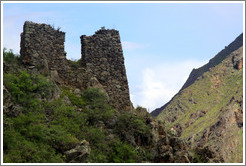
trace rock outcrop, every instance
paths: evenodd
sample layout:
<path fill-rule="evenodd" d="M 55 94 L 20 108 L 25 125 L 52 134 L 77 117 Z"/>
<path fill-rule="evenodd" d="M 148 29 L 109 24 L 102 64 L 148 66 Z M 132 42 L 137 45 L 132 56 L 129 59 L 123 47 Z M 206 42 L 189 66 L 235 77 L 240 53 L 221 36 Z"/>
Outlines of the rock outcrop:
<path fill-rule="evenodd" d="M 17 117 L 21 112 L 20 106 L 18 105 L 14 105 L 12 100 L 11 95 L 7 89 L 6 90 L 5 86 L 3 86 L 3 98 L 4 96 L 3 100 L 4 102 L 3 109 L 3 113 L 9 116 L 13 117 Z"/>
<path fill-rule="evenodd" d="M 39 24 L 27 21 L 24 24 L 23 32 L 21 35 L 21 50 L 20 52 L 22 61 L 29 70 L 47 75 L 58 84 L 72 86 L 76 88 L 83 89 L 94 86 L 101 89 L 103 91 L 109 96 L 109 103 L 115 108 L 119 110 L 131 110 L 132 108 L 129 95 L 129 91 L 123 55 L 119 32 L 115 29 L 110 30 L 102 28 L 93 35 L 89 36 L 81 35 L 81 42 L 82 45 L 81 50 L 82 57 L 79 64 L 75 67 L 66 58 L 66 53 L 64 50 L 65 33 L 46 24 Z"/>
<path fill-rule="evenodd" d="M 81 141 L 80 145 L 78 145 L 74 148 L 65 152 L 66 160 L 69 163 L 82 163 L 87 162 L 88 159 L 90 154 L 91 150 L 89 142 L 86 141 L 86 140 L 82 140 L 84 141 Z"/>
<path fill-rule="evenodd" d="M 165 129 L 164 125 L 158 121 L 155 120 L 151 118 L 148 118 L 147 122 L 148 121 L 150 125 L 152 134 L 152 147 L 151 152 L 153 159 L 151 159 L 155 162 L 160 163 L 188 163 L 193 162 L 194 158 L 193 153 L 189 152 L 190 148 L 185 142 L 178 138 L 176 134 L 174 133 L 168 133 Z"/>

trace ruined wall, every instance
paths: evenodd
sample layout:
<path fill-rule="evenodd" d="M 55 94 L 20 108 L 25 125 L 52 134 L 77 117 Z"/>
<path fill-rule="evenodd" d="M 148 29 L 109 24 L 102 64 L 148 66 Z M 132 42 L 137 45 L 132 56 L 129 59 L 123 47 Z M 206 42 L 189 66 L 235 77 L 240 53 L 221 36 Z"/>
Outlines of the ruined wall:
<path fill-rule="evenodd" d="M 24 25 L 23 32 L 21 35 L 21 50 L 20 52 L 22 61 L 30 70 L 45 74 L 49 76 L 58 83 L 81 89 L 89 87 L 97 87 L 104 91 L 109 97 L 110 104 L 119 110 L 130 110 L 131 108 L 128 85 L 124 63 L 124 59 L 120 39 L 119 32 L 115 30 L 109 30 L 101 29 L 91 36 L 81 36 L 81 43 L 82 45 L 81 50 L 82 56 L 81 63 L 75 68 L 66 58 L 66 54 L 64 50 L 65 33 L 54 29 L 50 25 L 33 23 L 33 22 L 26 21 Z"/>
<path fill-rule="evenodd" d="M 126 73 L 122 48 L 119 33 L 117 30 L 107 30 L 103 28 L 99 30 L 92 36 L 88 36 L 82 35 L 81 38 L 81 47 L 82 59 L 81 63 L 86 69 L 87 82 L 91 78 L 96 78 L 100 84 L 104 87 L 110 99 L 111 104 L 120 109 L 130 109 L 130 103 L 128 83 Z"/>
<path fill-rule="evenodd" d="M 65 33 L 58 30 L 56 30 L 49 25 L 43 24 L 39 24 L 27 21 L 26 21 L 23 28 L 23 32 L 21 35 L 21 48 L 20 52 L 22 61 L 25 64 L 31 69 L 39 71 L 46 73 L 51 72 L 51 74 L 55 76 L 58 82 L 62 82 L 59 77 L 66 74 L 67 70 L 66 59 L 66 54 L 64 50 Z"/>

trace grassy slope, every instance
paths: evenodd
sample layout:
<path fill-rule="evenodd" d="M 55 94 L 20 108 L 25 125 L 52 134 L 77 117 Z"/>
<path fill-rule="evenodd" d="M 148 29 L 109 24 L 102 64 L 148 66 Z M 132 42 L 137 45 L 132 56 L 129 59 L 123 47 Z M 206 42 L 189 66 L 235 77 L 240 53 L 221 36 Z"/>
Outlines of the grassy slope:
<path fill-rule="evenodd" d="M 195 80 L 203 74 L 203 73 L 208 71 L 209 69 L 210 68 L 215 66 L 222 62 L 226 57 L 234 51 L 236 50 L 243 45 L 243 33 L 239 35 L 235 40 L 222 50 L 206 64 L 203 66 L 197 69 L 193 69 L 193 70 L 190 75 L 188 79 L 185 83 L 181 89 L 181 90 L 186 88 L 190 85 L 194 83 Z"/>
<path fill-rule="evenodd" d="M 189 86 L 195 82 L 197 78 L 203 75 L 203 73 L 207 72 L 209 69 L 210 68 L 215 66 L 222 62 L 222 61 L 234 51 L 236 50 L 243 45 L 243 34 L 240 34 L 235 40 L 222 50 L 214 57 L 211 59 L 210 59 L 208 63 L 199 68 L 195 69 L 193 69 L 188 78 L 182 87 L 180 91 L 181 91 Z M 170 102 L 172 102 L 172 98 L 170 101 L 161 107 L 156 109 L 155 110 L 151 112 L 151 115 L 155 117 L 159 115 L 162 110 L 164 110 L 167 105 L 169 105 Z"/>
<path fill-rule="evenodd" d="M 232 60 L 232 56 L 237 52 L 242 54 L 242 47 L 241 47 L 218 65 L 211 69 L 196 80 L 195 83 L 180 92 L 173 100 L 157 117 L 157 119 L 165 121 L 168 128 L 170 128 L 178 124 L 182 127 L 183 131 L 182 132 L 181 138 L 186 140 L 190 138 L 197 140 L 201 137 L 205 130 L 215 124 L 226 112 L 222 110 L 228 107 L 229 103 L 233 96 L 236 98 L 240 98 L 243 94 L 243 70 L 238 70 L 233 68 Z M 234 129 L 235 134 L 230 137 L 237 138 L 241 138 L 237 143 L 239 147 L 235 150 L 241 152 L 242 150 L 240 145 L 242 145 L 242 130 L 235 126 Z M 207 113 L 201 117 L 194 116 L 198 111 Z M 233 158 L 233 156 L 239 159 L 233 159 L 229 160 L 237 161 L 242 158 L 232 153 L 232 156 L 227 158 Z M 230 103 L 235 107 L 239 107 L 234 103 Z M 228 132 L 232 129 L 228 128 Z"/>
<path fill-rule="evenodd" d="M 128 140 L 124 138 L 122 132 L 126 135 L 133 135 L 134 139 L 140 137 L 147 141 L 141 143 L 150 143 L 151 131 L 149 125 L 146 124 L 144 118 L 138 114 L 128 113 L 120 113 L 108 104 L 107 96 L 97 89 L 93 88 L 82 91 L 80 95 L 74 93 L 74 88 L 60 86 L 61 94 L 56 94 L 57 98 L 52 98 L 55 89 L 55 83 L 48 79 L 43 75 L 31 73 L 24 69 L 20 62 L 20 59 L 10 51 L 4 50 L 4 58 L 5 68 L 3 76 L 4 91 L 3 146 L 3 162 L 8 163 L 58 163 L 69 162 L 65 155 L 66 151 L 72 149 L 79 144 L 84 139 L 90 143 L 91 152 L 88 159 L 83 162 L 101 163 L 108 162 L 141 162 L 149 159 L 150 157 L 148 150 L 144 148 L 145 144 L 137 149 Z M 113 125 L 112 119 L 115 121 Z"/>

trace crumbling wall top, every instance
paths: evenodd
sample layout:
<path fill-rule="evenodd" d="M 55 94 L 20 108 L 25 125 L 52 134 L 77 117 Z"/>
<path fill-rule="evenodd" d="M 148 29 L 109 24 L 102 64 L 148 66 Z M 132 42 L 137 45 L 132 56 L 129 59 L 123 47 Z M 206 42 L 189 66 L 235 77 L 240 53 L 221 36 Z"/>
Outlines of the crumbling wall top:
<path fill-rule="evenodd" d="M 102 28 L 96 31 L 95 34 L 108 34 L 115 35 L 119 35 L 119 31 L 118 31 L 114 29 L 105 29 L 103 26 Z"/>
<path fill-rule="evenodd" d="M 65 32 L 60 31 L 60 30 L 59 26 L 56 30 L 54 27 L 54 26 L 49 25 L 42 23 L 35 23 L 31 21 L 25 21 L 24 26 L 23 32 L 28 32 L 33 30 L 31 29 L 34 29 L 39 28 L 39 29 L 48 33 L 50 32 L 53 33 L 56 31 L 59 33 L 63 34 L 64 36 L 65 34 Z"/>

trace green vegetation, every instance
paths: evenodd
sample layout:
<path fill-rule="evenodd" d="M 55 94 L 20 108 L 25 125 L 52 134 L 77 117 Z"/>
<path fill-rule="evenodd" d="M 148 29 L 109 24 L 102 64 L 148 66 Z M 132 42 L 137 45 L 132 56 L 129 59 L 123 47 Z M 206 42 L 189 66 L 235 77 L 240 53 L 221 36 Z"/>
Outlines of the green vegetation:
<path fill-rule="evenodd" d="M 3 75 L 4 84 L 11 94 L 13 101 L 23 106 L 24 110 L 28 111 L 29 110 L 33 110 L 37 109 L 38 106 L 39 108 L 40 100 L 37 99 L 39 97 L 42 99 L 50 95 L 52 90 L 51 85 L 53 85 L 49 82 L 48 82 L 46 78 L 40 75 L 31 75 L 29 74 L 25 71 L 21 71 L 16 74 L 10 74 L 12 73 L 4 74 L 4 77 Z"/>
<path fill-rule="evenodd" d="M 133 147 L 128 145 L 128 144 L 120 142 L 116 142 L 118 143 L 114 144 L 113 151 L 110 156 L 110 158 L 111 162 L 118 163 L 132 163 L 138 161 L 138 162 L 142 160 L 139 160 L 140 158 Z"/>
<path fill-rule="evenodd" d="M 4 162 L 16 162 L 20 163 L 25 162 L 63 162 L 61 153 L 58 153 L 60 149 L 56 149 L 59 145 L 59 148 L 64 148 L 69 147 L 77 142 L 77 140 L 64 131 L 62 130 L 61 126 L 57 127 L 58 126 L 49 126 L 45 122 L 45 115 L 37 112 L 28 112 L 30 113 L 23 114 L 15 118 L 11 118 L 4 116 L 4 128 L 3 126 L 4 134 L 3 142 L 4 156 Z"/>
<path fill-rule="evenodd" d="M 158 115 L 157 119 L 165 121 L 166 127 L 169 129 L 177 125 L 181 126 L 182 130 L 181 139 L 186 140 L 192 142 L 193 147 L 197 145 L 204 135 L 204 132 L 214 125 L 223 118 L 229 122 L 229 117 L 234 118 L 230 116 L 226 117 L 228 113 L 232 112 L 235 110 L 240 109 L 240 105 L 236 103 L 243 95 L 243 70 L 238 70 L 233 67 L 232 58 L 233 54 L 225 59 L 219 64 L 213 68 L 206 72 L 194 82 L 194 83 L 177 94 L 166 108 Z M 223 140 L 229 139 L 227 144 L 221 140 L 213 133 L 209 134 L 210 139 L 206 140 L 205 145 L 224 144 L 220 147 L 227 146 L 234 138 L 237 139 L 243 137 L 238 134 L 242 130 L 235 125 L 228 124 L 229 127 L 225 127 L 227 131 L 224 133 L 232 133 L 228 130 L 235 130 L 236 133 L 231 136 L 227 135 L 223 135 Z M 235 162 L 241 161 L 241 155 L 236 154 L 236 155 L 240 160 L 229 160 Z M 230 152 L 227 157 L 228 160 L 230 155 L 233 157 L 234 153 Z M 243 148 L 237 148 L 233 147 L 232 149 L 238 149 L 235 151 L 239 151 Z M 239 143 L 241 147 L 242 143 Z M 219 140 L 212 139 L 214 138 Z M 237 135 L 237 137 L 233 136 Z"/>
<path fill-rule="evenodd" d="M 127 113 L 123 113 L 119 115 L 118 120 L 116 124 L 115 132 L 119 134 L 122 140 L 126 140 L 127 135 L 134 135 L 134 138 L 136 138 L 140 137 L 142 141 L 143 140 L 144 140 L 143 144 L 144 144 L 148 145 L 151 139 L 151 132 L 149 126 L 146 125 L 140 117 L 132 114 Z"/>
<path fill-rule="evenodd" d="M 192 152 L 194 153 L 194 157 L 193 162 L 196 163 L 204 163 L 204 161 L 202 159 L 201 155 L 197 154 L 198 153 Z"/>
<path fill-rule="evenodd" d="M 190 125 L 183 130 L 182 138 L 186 138 L 190 137 L 194 133 L 199 133 L 208 127 L 214 124 L 222 112 L 221 109 L 227 105 L 230 101 L 233 95 L 237 96 L 241 95 L 237 91 L 242 92 L 242 70 L 238 71 L 234 71 L 233 67 L 228 68 L 225 64 L 229 63 L 231 56 L 223 61 L 223 63 L 219 65 L 207 72 L 201 77 L 192 85 L 185 89 L 175 97 L 171 103 L 166 107 L 164 111 L 158 115 L 158 119 L 162 120 L 167 119 L 171 120 L 166 121 L 167 127 L 170 128 L 177 124 L 184 126 L 190 122 Z M 205 113 L 201 118 L 196 113 L 200 111 L 204 111 Z M 170 122 L 175 116 L 178 117 L 174 122 Z"/>
<path fill-rule="evenodd" d="M 142 158 L 138 153 L 133 146 L 126 142 L 122 142 L 118 136 L 114 139 L 109 138 L 105 129 L 97 127 L 100 122 L 106 123 L 112 116 L 116 116 L 116 111 L 110 108 L 110 106 L 102 102 L 100 106 L 99 102 L 104 100 L 101 95 L 98 90 L 92 89 L 87 89 L 83 94 L 80 99 L 84 98 L 85 106 L 82 111 L 77 111 L 75 106 L 71 105 L 67 105 L 63 102 L 62 97 L 51 102 L 40 103 L 42 108 L 35 111 L 29 111 L 14 118 L 5 116 L 4 119 L 4 162 L 66 162 L 63 156 L 65 151 L 74 148 L 79 142 L 79 140 L 87 140 L 90 144 L 92 149 L 89 160 L 91 162 L 140 162 Z M 148 130 L 141 119 L 135 119 L 134 124 L 138 133 L 144 137 L 145 130 Z M 120 119 L 118 124 L 123 123 Z M 90 108 L 86 108 L 86 106 L 90 106 Z M 143 125 L 138 127 L 138 124 Z M 89 100 L 95 98 L 95 100 Z M 29 108 L 29 104 L 26 108 Z M 41 147 L 42 151 L 39 150 Z"/>
<path fill-rule="evenodd" d="M 123 132 L 133 136 L 136 141 L 140 138 L 145 141 L 142 144 L 148 145 L 151 138 L 150 128 L 145 123 L 143 117 L 135 115 L 130 112 L 122 114 L 112 108 L 108 103 L 108 97 L 98 89 L 94 88 L 86 89 L 79 95 L 73 93 L 73 89 L 63 87 L 59 87 L 62 92 L 60 96 L 53 98 L 54 88 L 54 83 L 49 80 L 44 76 L 37 74 L 30 73 L 26 70 L 23 69 L 14 71 L 10 70 L 4 72 L 3 82 L 11 97 L 11 103 L 20 105 L 21 112 L 14 116 L 8 114 L 4 114 L 3 129 L 3 158 L 5 163 L 58 163 L 67 162 L 65 152 L 76 147 L 83 140 L 89 141 L 91 151 L 87 162 L 140 162 L 148 159 L 145 154 L 149 154 L 148 150 L 135 146 L 121 134 Z M 7 53 L 5 49 L 6 56 L 4 58 L 5 62 L 9 64 L 18 59 L 11 51 Z M 70 101 L 65 103 L 66 97 Z"/>
<path fill-rule="evenodd" d="M 72 104 L 80 108 L 84 107 L 86 103 L 85 102 L 81 96 L 77 96 L 77 95 L 69 91 L 69 89 L 63 89 L 63 93 L 62 96 L 68 96 L 68 97 Z"/>
<path fill-rule="evenodd" d="M 22 70 L 23 66 L 21 64 L 20 56 L 13 53 L 13 52 L 10 48 L 9 52 L 5 47 L 3 50 L 3 68 L 6 72 L 7 69 L 9 73 L 11 71 L 12 73 L 19 72 L 17 71 Z"/>
<path fill-rule="evenodd" d="M 19 104 L 23 110 L 21 114 L 16 117 L 12 117 L 4 116 L 4 140 L 3 144 L 4 150 L 4 162 L 61 162 L 63 161 L 61 152 L 69 149 L 78 143 L 78 139 L 65 130 L 62 125 L 54 125 L 46 121 L 50 118 L 49 114 L 45 110 L 43 99 L 49 96 L 52 90 L 52 83 L 47 80 L 47 79 L 40 75 L 29 75 L 26 71 L 22 71 L 18 74 L 4 74 L 4 84 L 10 93 L 13 101 Z M 68 108 L 63 108 L 64 113 Z"/>
<path fill-rule="evenodd" d="M 77 60 L 68 60 L 69 63 L 71 67 L 75 68 L 75 69 L 79 68 L 79 67 L 81 64 L 81 59 Z"/>
<path fill-rule="evenodd" d="M 19 56 L 16 55 L 12 52 L 14 51 L 10 49 L 8 52 L 6 47 L 5 49 L 4 47 L 3 52 L 3 61 L 7 63 L 16 63 L 20 61 L 20 60 Z"/>

